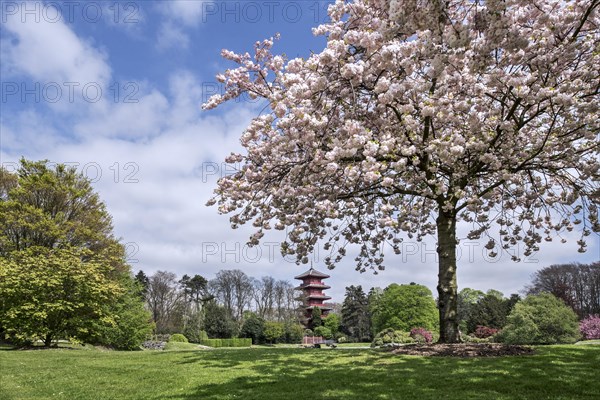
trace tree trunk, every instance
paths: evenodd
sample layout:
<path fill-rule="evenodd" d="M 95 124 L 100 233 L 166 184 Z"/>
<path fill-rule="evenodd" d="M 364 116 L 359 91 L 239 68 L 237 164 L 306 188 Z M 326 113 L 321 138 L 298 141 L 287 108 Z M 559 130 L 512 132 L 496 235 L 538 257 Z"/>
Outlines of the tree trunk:
<path fill-rule="evenodd" d="M 457 245 L 456 234 L 456 214 L 454 211 L 450 212 L 443 212 L 440 207 L 439 215 L 436 221 L 437 225 L 438 243 L 437 251 L 439 257 L 438 294 L 438 301 L 440 328 L 440 343 L 457 343 L 461 341 L 458 325 L 459 324 L 457 310 L 458 303 L 456 270 L 457 266 L 456 261 L 456 249 Z"/>
<path fill-rule="evenodd" d="M 45 347 L 50 347 L 50 346 L 52 342 L 52 334 L 48 333 L 45 337 L 44 343 Z"/>

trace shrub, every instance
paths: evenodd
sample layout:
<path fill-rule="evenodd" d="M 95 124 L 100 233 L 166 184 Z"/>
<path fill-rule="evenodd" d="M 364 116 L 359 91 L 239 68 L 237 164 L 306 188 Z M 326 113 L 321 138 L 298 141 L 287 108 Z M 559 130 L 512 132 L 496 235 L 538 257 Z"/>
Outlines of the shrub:
<path fill-rule="evenodd" d="M 178 334 L 174 334 L 169 338 L 169 342 L 179 342 L 188 343 L 188 339 L 182 334 L 176 333 Z"/>
<path fill-rule="evenodd" d="M 595 339 L 600 339 L 600 315 L 591 315 L 580 322 L 579 328 L 582 335 L 584 339 L 588 340 Z"/>
<path fill-rule="evenodd" d="M 331 330 L 327 327 L 323 326 L 319 326 L 314 329 L 314 332 L 315 336 L 320 336 L 326 339 L 331 339 L 332 335 Z"/>
<path fill-rule="evenodd" d="M 347 336 L 341 336 L 337 338 L 337 342 L 340 343 L 346 343 L 348 341 L 346 337 Z"/>
<path fill-rule="evenodd" d="M 473 335 L 477 338 L 482 339 L 484 339 L 493 336 L 499 332 L 499 329 L 484 326 L 478 325 Z"/>
<path fill-rule="evenodd" d="M 205 330 L 201 330 L 199 333 L 199 338 L 198 342 L 201 342 L 205 340 L 209 339 L 207 332 Z"/>
<path fill-rule="evenodd" d="M 279 339 L 283 337 L 285 333 L 284 328 L 284 324 L 279 322 L 267 321 L 269 322 L 265 322 L 263 334 L 268 343 L 276 343 Z"/>
<path fill-rule="evenodd" d="M 251 338 L 254 345 L 255 344 L 264 343 L 264 333 L 265 323 L 264 319 L 259 317 L 252 313 L 244 322 L 240 330 L 239 336 L 245 338 Z"/>
<path fill-rule="evenodd" d="M 410 333 L 410 337 L 414 339 L 417 343 L 431 343 L 433 338 L 432 333 L 425 329 L 426 328 L 422 328 L 418 327 L 420 328 L 413 328 Z"/>
<path fill-rule="evenodd" d="M 469 343 L 490 343 L 493 341 L 493 337 L 481 338 L 469 335 L 465 335 L 461 338 L 463 338 L 464 342 Z"/>
<path fill-rule="evenodd" d="M 388 328 L 378 333 L 373 340 L 371 347 L 378 347 L 382 346 L 386 344 L 394 343 L 398 344 L 413 343 L 416 341 L 411 337 L 410 338 L 410 333 L 402 331 L 397 331 L 391 328 Z"/>
<path fill-rule="evenodd" d="M 218 348 L 223 347 L 250 347 L 252 344 L 252 338 L 233 338 L 231 339 L 207 339 L 201 342 L 201 344 L 206 346 Z"/>
<path fill-rule="evenodd" d="M 530 295 L 524 300 L 516 304 L 509 316 L 507 325 L 495 338 L 500 341 L 512 344 L 545 344 L 574 343 L 580 338 L 577 315 L 561 300 L 548 293 L 542 293 L 538 295 Z"/>
<path fill-rule="evenodd" d="M 286 343 L 301 343 L 302 341 L 304 330 L 302 325 L 297 323 L 286 323 L 284 327 L 284 337 Z"/>

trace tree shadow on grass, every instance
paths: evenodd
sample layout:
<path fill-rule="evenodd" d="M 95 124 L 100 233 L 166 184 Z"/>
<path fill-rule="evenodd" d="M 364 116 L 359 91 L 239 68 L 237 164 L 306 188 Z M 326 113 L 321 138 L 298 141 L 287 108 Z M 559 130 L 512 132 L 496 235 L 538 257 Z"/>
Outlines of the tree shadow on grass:
<path fill-rule="evenodd" d="M 456 358 L 403 356 L 360 350 L 293 350 L 221 351 L 194 353 L 184 358 L 181 363 L 211 368 L 222 373 L 219 383 L 200 384 L 186 395 L 160 396 L 160 398 L 191 400 L 196 399 L 210 400 L 238 398 L 248 400 L 257 399 L 346 399 L 350 400 L 379 399 L 430 399 L 449 398 L 472 399 L 595 399 L 600 390 L 600 383 L 597 376 L 600 365 L 600 349 L 555 348 L 538 348 L 537 356 L 523 356 L 463 359 Z"/>

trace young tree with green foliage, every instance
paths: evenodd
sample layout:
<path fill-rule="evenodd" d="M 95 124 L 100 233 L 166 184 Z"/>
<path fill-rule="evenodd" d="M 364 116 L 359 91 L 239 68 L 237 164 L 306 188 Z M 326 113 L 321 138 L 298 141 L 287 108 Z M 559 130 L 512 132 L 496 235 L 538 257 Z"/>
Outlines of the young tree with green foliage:
<path fill-rule="evenodd" d="M 335 337 L 335 336 L 339 331 L 341 323 L 341 319 L 339 315 L 335 313 L 330 312 L 323 320 L 324 324 L 322 325 L 324 326 L 330 330 L 332 336 Z"/>
<path fill-rule="evenodd" d="M 267 342 L 272 344 L 278 341 L 284 334 L 284 324 L 279 322 L 267 321 L 264 325 L 264 336 Z"/>
<path fill-rule="evenodd" d="M 508 317 L 507 324 L 499 335 L 498 340 L 508 343 L 517 344 L 546 344 L 575 343 L 580 337 L 578 318 L 574 311 L 561 300 L 548 293 L 542 293 L 538 295 L 529 295 L 524 300 L 517 303 Z"/>
<path fill-rule="evenodd" d="M 420 327 L 430 330 L 436 330 L 438 321 L 438 315 L 435 301 L 430 290 L 425 286 L 412 283 L 407 285 L 399 285 L 394 283 L 385 288 L 382 295 L 375 303 L 373 307 L 372 322 L 375 331 L 379 332 L 387 328 L 391 328 L 408 332 L 413 328 Z"/>

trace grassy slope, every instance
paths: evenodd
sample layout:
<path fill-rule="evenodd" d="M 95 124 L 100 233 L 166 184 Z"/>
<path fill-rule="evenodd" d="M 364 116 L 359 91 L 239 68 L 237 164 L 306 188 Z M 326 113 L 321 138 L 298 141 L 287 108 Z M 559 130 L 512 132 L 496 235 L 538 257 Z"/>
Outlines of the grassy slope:
<path fill-rule="evenodd" d="M 294 349 L 237 349 L 124 352 L 61 350 L 0 351 L 0 400 L 43 399 L 164 399 L 282 399 L 462 399 L 595 399 L 600 390 L 598 371 L 600 364 L 600 346 L 554 346 L 538 348 L 536 356 L 468 359 L 398 356 L 366 350 Z"/>

